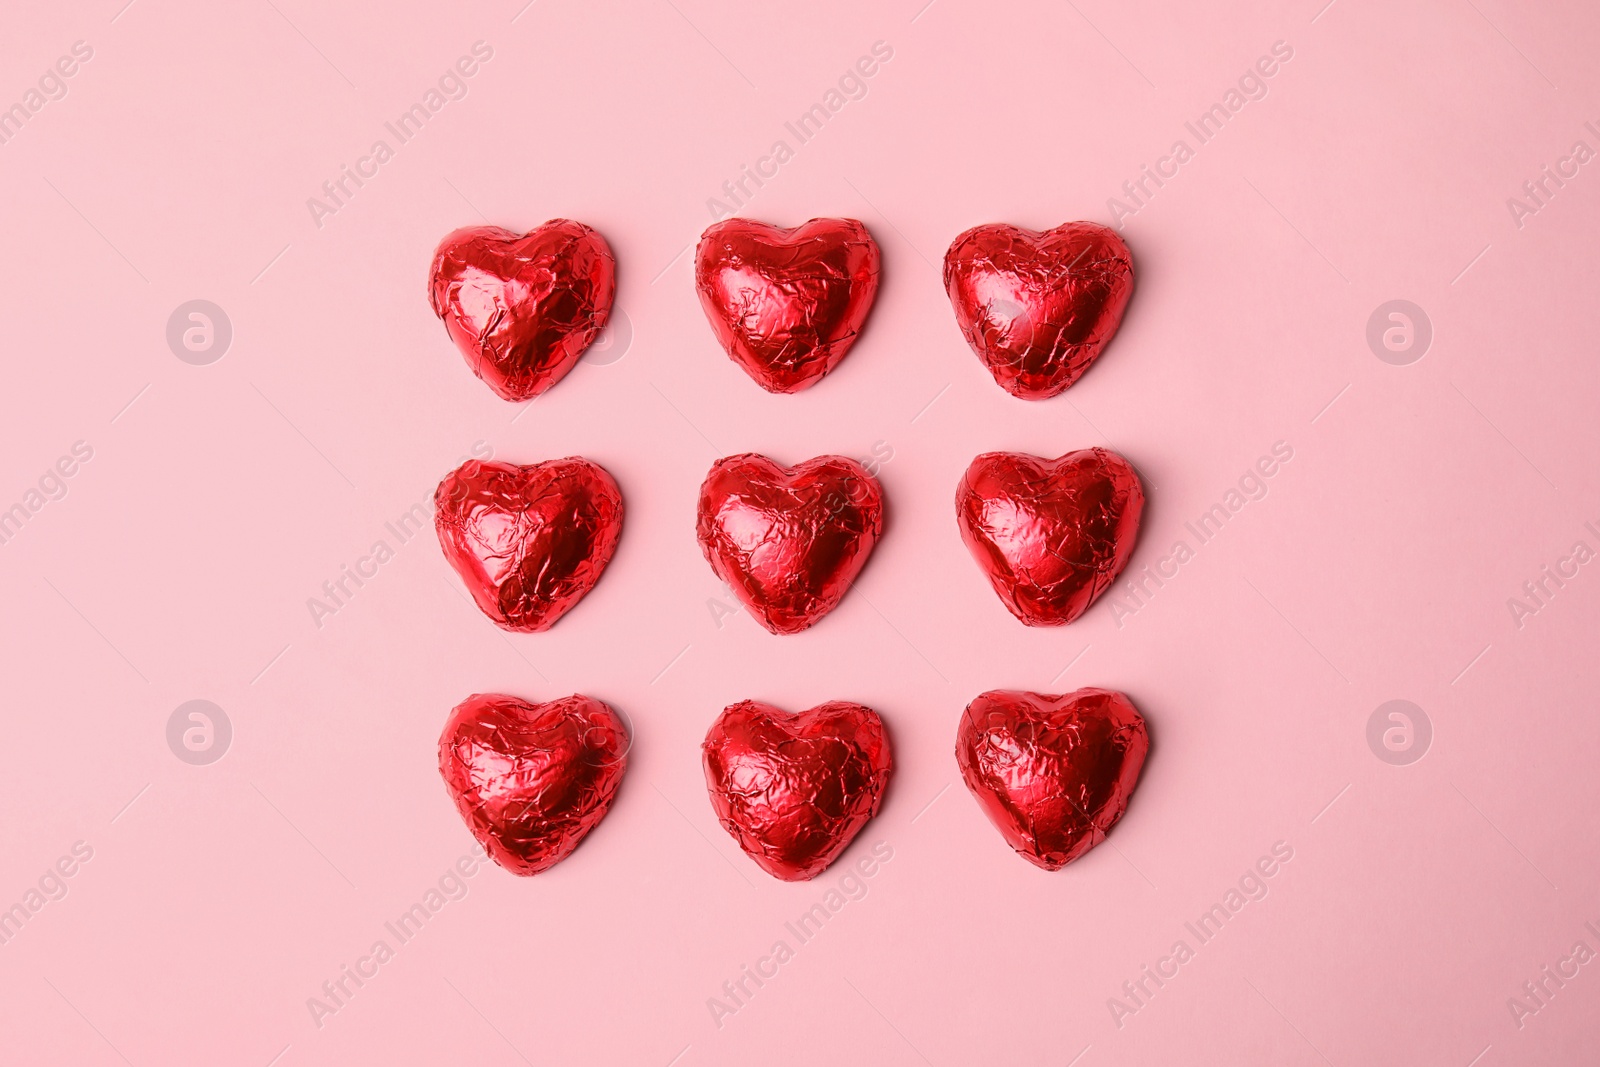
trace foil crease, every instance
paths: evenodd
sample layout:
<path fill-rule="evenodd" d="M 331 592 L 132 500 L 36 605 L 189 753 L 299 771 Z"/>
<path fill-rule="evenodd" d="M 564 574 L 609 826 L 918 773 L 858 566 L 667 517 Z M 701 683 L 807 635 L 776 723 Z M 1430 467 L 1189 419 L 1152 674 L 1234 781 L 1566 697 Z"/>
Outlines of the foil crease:
<path fill-rule="evenodd" d="M 514 633 L 546 631 L 595 586 L 619 541 L 623 514 L 622 494 L 608 472 L 589 460 L 573 457 L 526 466 L 497 462 L 468 461 L 445 477 L 435 492 L 435 526 L 441 548 L 480 609 L 499 626 Z"/>
<path fill-rule="evenodd" d="M 878 811 L 892 765 L 889 742 L 879 715 L 867 706 L 835 700 L 794 715 L 768 704 L 744 700 L 725 709 L 709 729 L 701 750 L 710 800 L 721 825 L 765 872 L 785 881 L 810 880 L 829 866 Z"/>
<path fill-rule="evenodd" d="M 1058 870 L 1098 844 L 1125 812 L 1150 746 L 1145 720 L 1124 693 L 1086 687 L 1064 696 L 1001 690 L 982 693 L 965 710 L 958 729 L 956 756 L 963 780 L 1004 840 L 1029 862 L 1047 870 Z"/>
<path fill-rule="evenodd" d="M 605 327 L 615 294 L 615 260 L 602 235 L 582 223 L 557 218 L 523 235 L 488 225 L 452 231 L 437 248 L 430 271 L 429 302 L 472 371 L 505 400 L 522 402 L 539 395 L 561 380 Z"/>
<path fill-rule="evenodd" d="M 1134 285 L 1131 253 L 1115 231 L 1089 222 L 1070 222 L 1042 233 L 1004 224 L 978 226 L 958 236 L 945 254 L 943 280 L 963 336 L 1003 389 L 1022 399 L 1044 399 L 1061 393 L 1081 377 L 1116 332 Z"/>
<path fill-rule="evenodd" d="M 956 514 L 963 541 L 1007 609 L 1022 622 L 1031 626 L 1066 624 L 1079 617 L 1114 581 L 1131 558 L 1145 501 L 1138 473 L 1124 458 L 1103 448 L 1073 451 L 1053 461 L 1018 453 L 987 453 L 974 458 L 956 490 Z"/>
<path fill-rule="evenodd" d="M 439 741 L 439 766 L 445 785 L 470 831 L 499 865 L 516 875 L 532 876 L 563 860 L 604 817 L 617 792 L 625 770 L 630 737 L 619 715 L 605 703 L 580 694 L 537 705 L 508 695 L 472 695 L 453 710 Z"/>
<path fill-rule="evenodd" d="M 784 469 L 765 456 L 747 453 L 723 458 L 715 463 L 700 489 L 696 535 L 709 564 L 762 626 L 776 634 L 790 634 L 805 630 L 838 605 L 851 586 L 883 530 L 884 506 L 880 485 L 858 462 L 841 456 L 821 456 Z"/>
<path fill-rule="evenodd" d="M 840 362 L 858 337 L 876 294 L 880 276 L 880 250 L 864 225 L 855 219 L 819 218 L 787 230 L 735 217 L 713 225 L 703 232 L 695 257 L 696 288 L 714 334 L 728 355 L 768 392 L 792 393 L 815 384 Z"/>

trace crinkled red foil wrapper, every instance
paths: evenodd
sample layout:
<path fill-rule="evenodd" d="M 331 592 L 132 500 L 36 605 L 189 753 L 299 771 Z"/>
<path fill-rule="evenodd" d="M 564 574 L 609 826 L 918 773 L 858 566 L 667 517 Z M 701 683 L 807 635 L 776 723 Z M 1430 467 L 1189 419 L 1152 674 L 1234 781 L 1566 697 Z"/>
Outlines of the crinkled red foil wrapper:
<path fill-rule="evenodd" d="M 1071 222 L 1043 233 L 1005 224 L 978 226 L 958 236 L 945 254 L 943 278 L 963 336 L 1002 387 L 1016 397 L 1038 400 L 1059 394 L 1080 378 L 1115 333 L 1133 288 L 1133 263 L 1126 245 L 1113 230 L 1089 222 Z"/>
<path fill-rule="evenodd" d="M 471 696 L 454 709 L 439 740 L 439 767 L 446 786 L 469 830 L 499 865 L 515 874 L 531 877 L 566 858 L 603 818 L 616 795 L 626 768 L 629 738 L 625 724 L 610 706 L 594 698 L 576 695 L 538 705 L 506 695 L 479 695 Z"/>
<path fill-rule="evenodd" d="M 475 374 L 507 401 L 526 401 L 544 392 L 566 375 L 607 324 L 615 292 L 615 260 L 603 237 L 588 226 L 571 220 L 555 219 L 523 235 L 488 225 L 452 231 L 437 247 L 430 274 L 430 304 Z"/>
<path fill-rule="evenodd" d="M 807 628 L 833 609 L 846 594 L 883 531 L 884 507 L 880 484 L 856 461 L 840 456 L 821 456 L 786 469 L 764 456 L 748 453 L 723 458 L 714 464 L 701 488 L 697 516 L 697 538 L 710 565 L 763 627 L 776 634 L 792 634 Z"/>
<path fill-rule="evenodd" d="M 1032 626 L 1066 624 L 1077 618 L 1114 582 L 1132 556 L 1144 504 L 1143 489 L 1136 471 L 1124 458 L 1103 448 L 1077 450 L 1052 461 L 1018 453 L 986 453 L 974 459 L 957 488 L 956 509 L 962 539 L 1008 610 L 1021 621 Z"/>
<path fill-rule="evenodd" d="M 832 701 L 794 715 L 762 702 L 745 701 L 729 706 L 710 728 L 701 749 L 711 803 L 722 825 L 765 872 L 785 881 L 809 880 L 827 868 L 878 811 L 893 763 L 882 719 L 871 708 L 845 701 Z"/>
<path fill-rule="evenodd" d="M 798 227 L 783 229 L 739 217 L 714 224 L 704 231 L 696 251 L 696 288 L 714 333 L 725 351 L 766 391 L 789 394 L 815 384 L 842 360 L 862 329 L 880 283 L 880 250 L 863 224 L 854 219 L 816 218 Z"/>
<path fill-rule="evenodd" d="M 966 708 L 957 731 L 956 757 L 965 783 L 1006 842 L 1028 861 L 1047 870 L 1057 870 L 1097 845 L 1125 812 L 1151 744 L 1145 721 L 1126 695 L 1110 690 L 1087 688 L 1062 696 L 1000 690 L 983 693 Z"/>
<path fill-rule="evenodd" d="M 608 471 L 589 460 L 573 457 L 529 465 L 471 460 L 446 476 L 435 492 L 435 525 L 441 548 L 480 609 L 500 627 L 515 632 L 546 631 L 593 588 L 610 559 L 620 536 L 624 508 L 620 491 Z"/>

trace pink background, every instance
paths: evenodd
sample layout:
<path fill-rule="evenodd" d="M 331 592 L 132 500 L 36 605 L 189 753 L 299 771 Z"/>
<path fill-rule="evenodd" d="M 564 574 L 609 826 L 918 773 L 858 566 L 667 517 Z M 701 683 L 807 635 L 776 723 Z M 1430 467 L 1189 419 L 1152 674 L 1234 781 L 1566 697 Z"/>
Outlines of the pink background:
<path fill-rule="evenodd" d="M 7 653 L 0 907 L 19 901 L 78 840 L 94 854 L 0 951 L 0 1029 L 7 1063 L 598 1063 L 1511 1064 L 1587 1061 L 1600 1034 L 1600 969 L 1587 965 L 1521 1026 L 1506 1002 L 1600 926 L 1596 693 L 1600 568 L 1590 563 L 1518 628 L 1506 601 L 1600 526 L 1593 315 L 1600 173 L 1586 166 L 1519 228 L 1506 201 L 1592 134 L 1600 17 L 1591 4 L 1476 0 L 1045 4 L 502 0 L 424 5 L 96 0 L 14 13 L 0 44 L 0 104 L 20 99 L 80 39 L 94 54 L 0 151 L 8 360 L 0 406 L 0 508 L 16 503 L 81 439 L 94 454 L 0 551 Z M 450 707 L 473 691 L 598 696 L 632 716 L 637 744 L 611 815 L 566 863 L 530 881 L 485 868 L 320 1028 L 306 1006 L 471 846 L 435 772 L 435 740 Z M 998 389 L 958 336 L 935 267 L 951 237 L 977 222 L 1111 221 L 1107 203 L 1280 40 L 1294 57 L 1130 219 L 1138 291 L 1107 356 L 1064 397 L 1027 404 Z M 1003 610 L 958 541 L 951 494 L 973 454 L 1115 445 L 1146 473 L 1151 502 L 1132 570 L 1153 564 L 1279 440 L 1294 458 L 1137 612 L 1115 619 L 1108 599 L 1069 628 L 1026 630 Z M 319 630 L 306 605 L 480 440 L 512 462 L 584 454 L 613 471 L 629 507 L 621 548 L 597 589 L 549 634 L 504 636 L 467 603 L 430 534 L 410 542 Z M 884 282 L 864 340 L 822 385 L 794 397 L 764 395 L 716 348 L 693 294 L 688 247 L 712 218 L 705 201 L 784 138 L 795 154 L 740 213 L 789 225 L 820 214 L 861 217 L 884 248 Z M 453 227 L 487 221 L 523 229 L 559 215 L 588 221 L 612 242 L 632 338 L 520 412 L 471 377 L 424 300 L 430 250 Z M 866 455 L 882 447 L 891 525 L 853 594 L 814 630 L 781 640 L 734 614 L 691 536 L 696 486 L 719 454 Z M 1129 812 L 1105 846 L 1053 876 L 1011 855 L 957 780 L 951 745 L 962 706 L 988 687 L 1070 690 L 1087 684 L 1125 689 L 1149 718 L 1156 746 Z M 697 744 L 715 713 L 741 697 L 801 708 L 836 697 L 876 706 L 894 731 L 896 774 L 882 812 L 835 870 L 806 885 L 766 878 L 717 826 L 703 790 Z M 306 205 L 480 39 L 494 57 L 319 228 Z M 1280 840 L 1294 858 L 1136 1013 L 1115 1021 L 1107 1001 L 1135 979 Z M 1432 349 L 1409 367 L 1380 362 L 1364 339 L 1369 314 L 1392 298 L 1417 302 L 1433 322 Z M 219 363 L 181 363 L 164 340 L 168 315 L 195 297 L 225 308 L 235 337 Z M 196 697 L 225 708 L 235 736 L 220 762 L 192 767 L 167 748 L 168 715 Z M 1394 767 L 1367 747 L 1367 718 L 1391 698 L 1419 704 L 1435 732 L 1425 759 Z M 784 130 L 880 40 L 894 55 L 808 144 Z M 804 946 L 784 931 L 880 841 L 894 857 Z M 796 955 L 719 1028 L 706 1003 L 783 937 Z"/>

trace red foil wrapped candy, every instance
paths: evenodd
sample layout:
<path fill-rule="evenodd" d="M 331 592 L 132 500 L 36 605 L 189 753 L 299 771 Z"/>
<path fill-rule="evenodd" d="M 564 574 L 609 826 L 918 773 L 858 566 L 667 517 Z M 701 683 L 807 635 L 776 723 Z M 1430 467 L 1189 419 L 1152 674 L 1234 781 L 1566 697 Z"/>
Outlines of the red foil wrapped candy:
<path fill-rule="evenodd" d="M 883 531 L 883 497 L 878 482 L 856 461 L 840 456 L 821 456 L 787 469 L 758 454 L 741 454 L 717 460 L 700 489 L 696 534 L 707 560 L 759 623 L 774 634 L 791 634 L 806 629 L 840 603 Z"/>
<path fill-rule="evenodd" d="M 986 453 L 975 458 L 963 476 L 956 493 L 956 512 L 962 538 L 1007 609 L 1022 622 L 1033 626 L 1069 623 L 1080 616 L 1114 581 L 1132 555 L 1144 503 L 1142 485 L 1132 465 L 1112 451 L 1096 448 L 1073 451 L 1053 461 L 1018 453 Z"/>
<path fill-rule="evenodd" d="M 452 231 L 438 246 L 430 271 L 429 302 L 474 373 L 507 401 L 526 401 L 544 392 L 566 375 L 606 325 L 615 293 L 615 260 L 602 235 L 575 220 L 555 219 L 523 235 L 488 225 Z"/>
<path fill-rule="evenodd" d="M 744 700 L 725 709 L 709 730 L 701 749 L 711 803 L 722 825 L 756 863 L 773 876 L 788 881 L 810 880 L 829 866 L 878 811 L 891 768 L 890 749 L 882 721 L 873 709 L 845 701 L 833 701 L 794 715 L 768 704 Z"/>
<path fill-rule="evenodd" d="M 1125 811 L 1149 749 L 1148 730 L 1142 717 L 1125 694 L 1087 687 L 1063 696 L 1004 690 L 988 691 L 970 702 L 957 729 L 956 756 L 964 782 L 1007 843 L 1028 861 L 1049 871 L 1059 869 L 1097 845 Z"/>
<path fill-rule="evenodd" d="M 963 336 L 1003 389 L 1022 399 L 1044 399 L 1065 391 L 1087 370 L 1117 330 L 1133 287 L 1133 269 L 1130 251 L 1113 230 L 1088 222 L 1071 222 L 1042 233 L 1004 224 L 978 226 L 958 236 L 944 256 L 944 283 Z"/>
<path fill-rule="evenodd" d="M 858 336 L 876 294 L 880 271 L 880 251 L 864 225 L 854 219 L 822 218 L 786 230 L 740 217 L 714 224 L 704 231 L 696 251 L 695 273 L 697 292 L 715 335 L 730 357 L 768 392 L 792 393 L 815 384 L 841 361 Z"/>
<path fill-rule="evenodd" d="M 578 694 L 539 705 L 504 695 L 473 695 L 454 709 L 439 740 L 439 767 L 446 786 L 468 828 L 498 864 L 517 875 L 536 875 L 564 859 L 604 817 L 622 781 L 630 742 L 626 727 L 615 711 L 601 701 Z"/>
<path fill-rule="evenodd" d="M 593 588 L 610 559 L 620 536 L 623 513 L 622 497 L 616 483 L 602 467 L 585 459 L 572 457 L 524 466 L 498 462 L 468 461 L 445 477 L 435 492 L 435 525 L 441 548 L 481 610 L 500 627 L 517 633 L 547 630 Z"/>

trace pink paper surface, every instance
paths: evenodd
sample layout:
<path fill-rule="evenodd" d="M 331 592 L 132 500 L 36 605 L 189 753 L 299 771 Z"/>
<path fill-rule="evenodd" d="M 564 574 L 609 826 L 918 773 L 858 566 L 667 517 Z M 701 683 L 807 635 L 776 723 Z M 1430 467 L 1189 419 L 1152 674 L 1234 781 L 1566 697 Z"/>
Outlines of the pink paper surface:
<path fill-rule="evenodd" d="M 1588 1062 L 1600 1031 L 1600 860 L 1596 834 L 1600 593 L 1596 342 L 1600 15 L 1591 4 L 1356 0 L 752 5 L 705 0 L 358 5 L 95 0 L 14 11 L 0 45 L 0 148 L 7 353 L 0 419 L 0 595 L 6 605 L 0 907 L 21 906 L 0 947 L 0 1061 L 88 1064 L 590 1063 L 595 1064 L 1547 1064 Z M 533 880 L 477 869 L 403 942 L 389 931 L 473 845 L 436 774 L 436 737 L 453 704 L 495 690 L 540 701 L 578 691 L 610 701 L 634 723 L 632 764 L 612 812 L 569 860 Z M 502 635 L 467 600 L 432 536 L 391 530 L 474 448 L 517 463 L 583 454 L 614 473 L 629 509 L 619 552 L 595 591 L 548 634 Z M 1012 855 L 958 780 L 951 748 L 962 706 L 990 687 L 1063 692 L 1089 684 L 1126 690 L 1148 718 L 1155 747 L 1127 814 L 1104 845 L 1055 875 Z M 736 611 L 692 538 L 696 489 L 714 458 L 738 451 L 879 458 L 890 523 L 856 590 L 812 631 L 778 639 Z M 834 869 L 808 884 L 766 878 L 715 823 L 697 746 L 719 709 L 745 697 L 798 709 L 842 698 L 878 708 L 892 731 L 897 769 L 883 809 Z M 424 298 L 431 249 L 450 229 L 485 221 L 522 230 L 555 216 L 595 225 L 617 253 L 623 331 L 526 411 L 501 401 L 471 375 Z M 1136 260 L 1137 290 L 1114 344 L 1068 394 L 1033 404 L 1003 394 L 959 337 L 937 273 L 944 247 L 969 225 L 1117 219 Z M 951 497 L 970 458 L 997 448 L 1049 455 L 1114 446 L 1145 473 L 1150 506 L 1126 582 L 1068 628 L 1027 630 L 1005 612 L 958 540 Z M 821 385 L 792 397 L 763 394 L 716 346 L 692 290 L 690 247 L 719 208 L 780 224 L 838 214 L 865 220 L 884 250 L 884 283 L 860 344 Z M 213 701 L 232 728 L 222 759 L 192 765 L 168 744 L 168 719 L 188 700 Z M 168 319 L 192 299 L 221 308 L 232 340 L 216 361 L 168 343 Z M 372 574 L 330 614 L 307 606 L 349 566 Z M 1395 299 L 1422 309 L 1432 341 L 1416 358 L 1421 319 L 1368 321 Z M 388 127 L 420 104 L 427 119 L 402 142 Z M 1405 720 L 1368 721 L 1394 699 L 1422 709 Z M 1275 448 L 1293 453 L 1267 480 L 1248 475 Z M 840 881 L 876 850 L 872 878 Z M 1207 539 L 1189 529 L 1220 505 Z"/>

